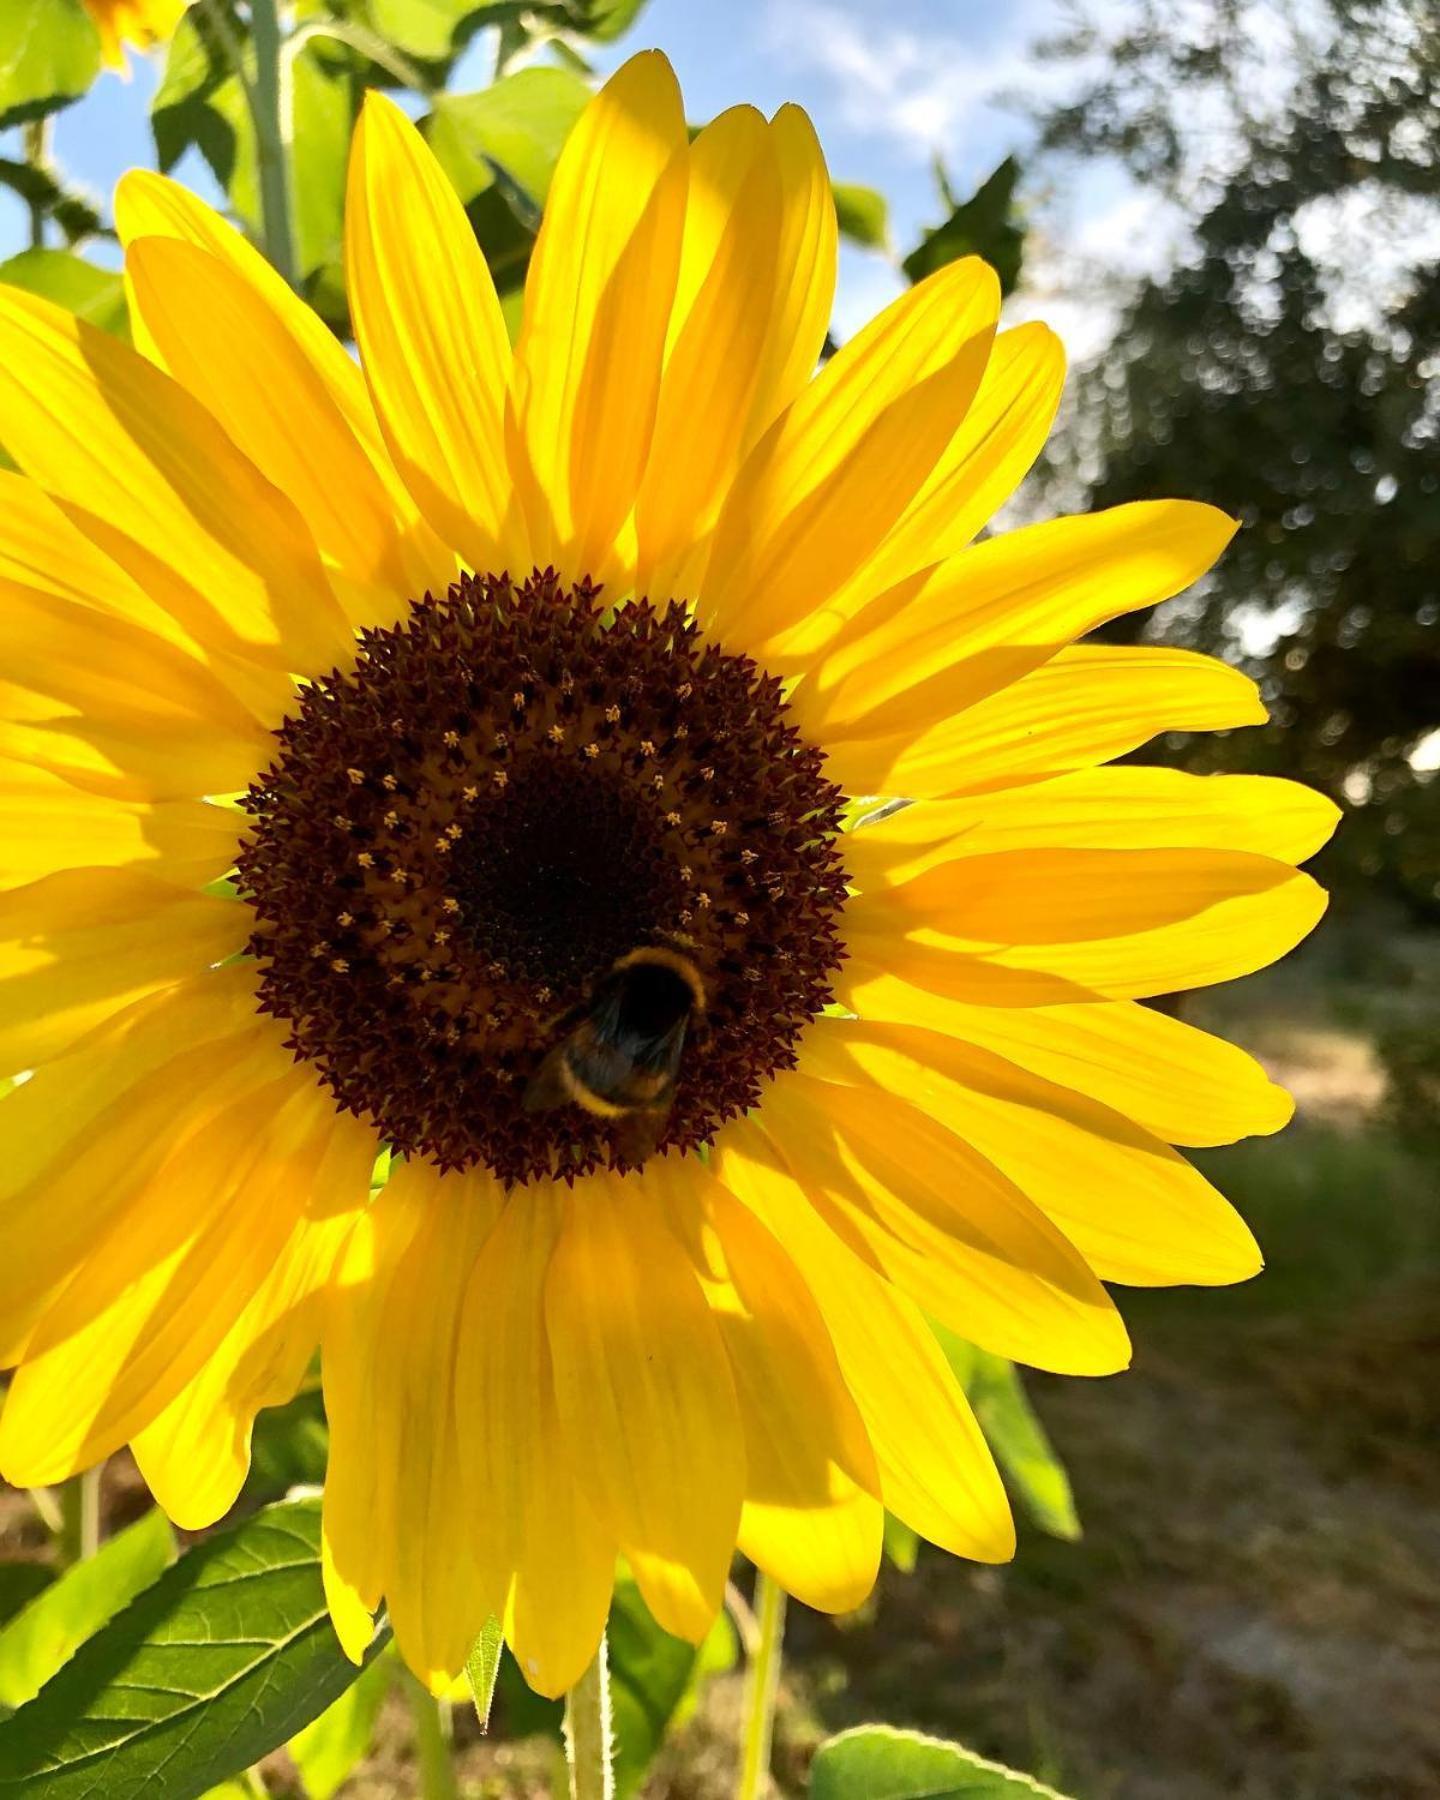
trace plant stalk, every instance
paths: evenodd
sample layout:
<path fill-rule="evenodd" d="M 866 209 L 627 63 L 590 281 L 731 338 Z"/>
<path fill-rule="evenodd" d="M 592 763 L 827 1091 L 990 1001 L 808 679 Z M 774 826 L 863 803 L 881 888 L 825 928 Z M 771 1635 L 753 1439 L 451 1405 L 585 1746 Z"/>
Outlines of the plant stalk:
<path fill-rule="evenodd" d="M 767 1575 L 757 1571 L 755 1607 L 759 1628 L 759 1640 L 748 1667 L 741 1773 L 736 1800 L 761 1800 L 770 1792 L 770 1768 L 775 1708 L 781 1669 L 786 1600 L 785 1591 Z"/>
<path fill-rule="evenodd" d="M 407 1676 L 406 1684 L 410 1693 L 416 1755 L 419 1766 L 421 1800 L 460 1800 L 452 1759 L 452 1736 L 447 1706 L 433 1696 L 424 1685 L 412 1676 Z"/>
<path fill-rule="evenodd" d="M 297 272 L 290 177 L 293 140 L 293 80 L 281 29 L 280 0 L 251 0 L 250 9 L 255 69 L 248 95 L 256 139 L 264 248 L 271 263 L 293 287 Z"/>
<path fill-rule="evenodd" d="M 607 1649 L 603 1636 L 595 1659 L 566 1696 L 565 1733 L 571 1800 L 614 1800 L 611 1746 L 611 1715 Z"/>
<path fill-rule="evenodd" d="M 318 38 L 327 39 L 347 45 L 383 69 L 401 85 L 429 98 L 436 92 L 435 85 L 421 68 L 378 34 L 359 21 L 317 18 L 298 26 L 291 36 L 285 49 L 290 61 L 306 43 Z"/>
<path fill-rule="evenodd" d="M 58 1546 L 63 1563 L 67 1566 L 89 1559 L 99 1548 L 102 1465 L 87 1471 L 65 1483 L 60 1491 L 61 1522 Z"/>
<path fill-rule="evenodd" d="M 47 117 L 26 123 L 23 133 L 25 162 L 40 175 L 49 171 L 51 120 Z M 45 243 L 45 206 L 43 201 L 37 198 L 29 201 L 30 227 L 30 244 L 32 248 L 43 248 Z"/>

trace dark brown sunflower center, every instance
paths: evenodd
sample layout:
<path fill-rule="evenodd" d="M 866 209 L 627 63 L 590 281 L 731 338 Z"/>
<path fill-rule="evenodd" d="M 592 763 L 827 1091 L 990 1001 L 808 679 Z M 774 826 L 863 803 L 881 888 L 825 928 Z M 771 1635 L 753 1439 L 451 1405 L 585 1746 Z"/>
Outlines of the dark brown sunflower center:
<path fill-rule="evenodd" d="M 240 884 L 257 918 L 249 949 L 261 964 L 261 1006 L 291 1023 L 291 1049 L 393 1147 L 455 1168 L 482 1162 L 507 1181 L 571 1175 L 634 1158 L 616 1124 L 575 1104 L 528 1111 L 522 1101 L 553 1046 L 621 959 L 642 946 L 675 952 L 699 974 L 706 1005 L 691 1025 L 658 1145 L 691 1150 L 756 1101 L 766 1077 L 792 1064 L 797 1036 L 831 998 L 828 979 L 842 957 L 835 923 L 846 891 L 837 847 L 843 798 L 786 719 L 778 681 L 704 641 L 682 604 L 604 611 L 593 589 L 536 576 L 519 588 L 500 578 L 463 579 L 443 601 L 418 601 L 398 627 L 363 634 L 354 666 L 313 683 L 279 731 L 280 755 L 243 801 L 254 821 L 240 859 Z"/>

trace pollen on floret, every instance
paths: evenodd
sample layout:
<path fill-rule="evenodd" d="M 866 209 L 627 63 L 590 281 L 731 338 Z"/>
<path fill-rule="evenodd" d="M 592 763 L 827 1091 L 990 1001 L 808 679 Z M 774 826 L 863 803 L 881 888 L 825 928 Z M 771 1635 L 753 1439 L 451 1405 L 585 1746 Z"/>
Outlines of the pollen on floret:
<path fill-rule="evenodd" d="M 362 634 L 354 666 L 311 683 L 278 733 L 279 756 L 242 802 L 253 820 L 238 863 L 242 889 L 256 916 L 249 949 L 259 962 L 261 1008 L 289 1022 L 289 1048 L 397 1150 L 453 1169 L 482 1163 L 508 1183 L 623 1164 L 610 1122 L 575 1108 L 529 1114 L 516 1103 L 568 1014 L 617 960 L 640 945 L 681 943 L 703 979 L 707 1010 L 687 1056 L 660 1147 L 686 1152 L 708 1142 L 723 1121 L 755 1105 L 769 1076 L 792 1065 L 802 1029 L 830 1003 L 846 884 L 839 851 L 844 799 L 790 722 L 779 682 L 706 640 L 683 604 L 602 606 L 596 588 L 537 573 L 526 582 L 466 576 L 444 598 L 416 601 L 399 625 Z"/>

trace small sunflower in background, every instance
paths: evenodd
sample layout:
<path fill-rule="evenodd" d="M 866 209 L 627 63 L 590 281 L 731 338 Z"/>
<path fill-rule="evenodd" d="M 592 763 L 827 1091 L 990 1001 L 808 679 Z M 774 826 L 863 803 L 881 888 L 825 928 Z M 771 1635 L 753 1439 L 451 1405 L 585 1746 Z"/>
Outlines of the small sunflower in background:
<path fill-rule="evenodd" d="M 106 66 L 123 72 L 126 68 L 125 46 L 129 44 L 145 52 L 173 36 L 189 0 L 82 0 L 86 10 L 94 21 L 100 34 L 102 58 Z"/>
<path fill-rule="evenodd" d="M 804 114 L 732 109 L 689 141 L 673 72 L 657 53 L 629 61 L 582 115 L 555 174 L 513 354 L 486 266 L 448 181 L 401 112 L 372 95 L 352 147 L 345 258 L 359 363 L 233 230 L 178 185 L 135 173 L 118 194 L 135 349 L 22 292 L 0 290 L 0 436 L 24 473 L 0 475 L 0 585 L 9 622 L 0 743 L 5 875 L 0 1062 L 31 1075 L 4 1103 L 0 1362 L 15 1369 L 0 1428 L 0 1470 L 23 1486 L 60 1481 L 128 1442 L 161 1504 L 187 1528 L 217 1520 L 240 1491 L 256 1409 L 291 1396 L 318 1345 L 332 1442 L 323 1516 L 326 1584 L 341 1640 L 358 1656 L 383 1600 L 410 1668 L 439 1689 L 495 1614 L 533 1686 L 558 1694 L 591 1662 L 622 1552 L 659 1624 L 697 1640 L 715 1617 L 735 1548 L 813 1607 L 851 1609 L 876 1577 L 884 1508 L 957 1555 L 1002 1561 L 1015 1540 L 996 1468 L 927 1319 L 1023 1364 L 1080 1375 L 1122 1368 L 1128 1338 L 1104 1283 L 1236 1282 L 1261 1265 L 1246 1225 L 1175 1150 L 1281 1127 L 1291 1102 L 1245 1054 L 1140 1002 L 1250 972 L 1289 950 L 1319 919 L 1324 897 L 1296 865 L 1328 836 L 1335 809 L 1289 782 L 1102 765 L 1167 730 L 1227 729 L 1264 719 L 1254 684 L 1225 664 L 1178 650 L 1076 643 L 1105 620 L 1174 595 L 1206 572 L 1234 525 L 1200 503 L 1143 503 L 974 540 L 1040 451 L 1063 381 L 1058 341 L 1038 323 L 998 332 L 995 276 L 967 259 L 908 291 L 815 373 L 833 301 L 837 230 L 825 164 Z"/>

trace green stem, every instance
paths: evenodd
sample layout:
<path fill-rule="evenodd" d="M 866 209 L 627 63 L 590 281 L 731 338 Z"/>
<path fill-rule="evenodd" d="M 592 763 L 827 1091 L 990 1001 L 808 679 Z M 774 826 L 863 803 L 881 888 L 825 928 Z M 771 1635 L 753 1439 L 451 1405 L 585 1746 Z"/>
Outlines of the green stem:
<path fill-rule="evenodd" d="M 593 1662 L 566 1696 L 565 1729 L 571 1800 L 614 1800 L 611 1747 L 611 1715 L 607 1649 L 603 1637 Z"/>
<path fill-rule="evenodd" d="M 100 1503 L 102 1464 L 65 1483 L 60 1492 L 61 1525 L 58 1548 L 65 1566 L 90 1559 L 100 1545 Z"/>
<path fill-rule="evenodd" d="M 759 1642 L 749 1664 L 740 1783 L 737 1790 L 737 1800 L 759 1800 L 768 1792 L 774 1717 L 781 1668 L 786 1599 L 785 1591 L 762 1572 L 757 1572 L 755 1609 L 759 1627 Z"/>
<path fill-rule="evenodd" d="M 25 124 L 23 136 L 25 163 L 42 175 L 49 171 L 51 121 L 48 117 Z M 44 248 L 45 208 L 43 201 L 34 198 L 29 204 L 30 222 L 30 243 L 32 248 Z"/>
<path fill-rule="evenodd" d="M 30 1498 L 43 1525 L 52 1538 L 60 1538 L 64 1528 L 64 1516 L 63 1509 L 55 1491 L 46 1486 L 28 1489 Z"/>
<path fill-rule="evenodd" d="M 420 1800 L 458 1800 L 459 1792 L 453 1767 L 451 1723 L 447 1704 L 439 1701 L 414 1677 L 407 1676 L 406 1684 L 410 1693 L 415 1745 L 420 1772 Z"/>
<path fill-rule="evenodd" d="M 292 59 L 306 43 L 316 38 L 326 38 L 345 44 L 382 68 L 399 84 L 427 97 L 436 93 L 435 85 L 417 65 L 383 38 L 358 21 L 317 18 L 298 27 L 287 44 L 287 55 Z"/>
<path fill-rule="evenodd" d="M 297 270 L 290 187 L 290 161 L 293 133 L 293 96 L 291 72 L 281 29 L 279 0 L 251 0 L 250 10 L 256 69 L 249 96 L 256 139 L 264 244 L 268 258 L 280 274 L 293 286 Z"/>

